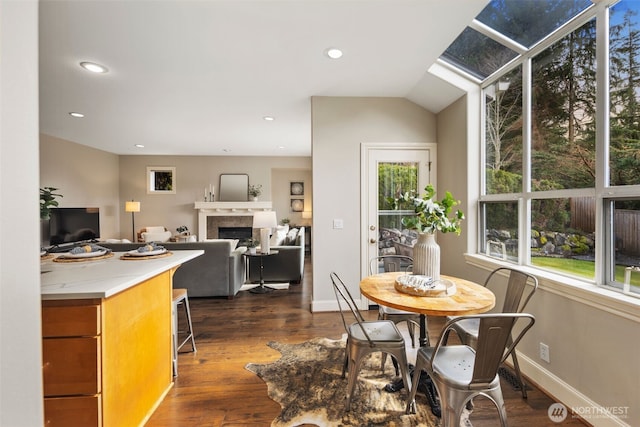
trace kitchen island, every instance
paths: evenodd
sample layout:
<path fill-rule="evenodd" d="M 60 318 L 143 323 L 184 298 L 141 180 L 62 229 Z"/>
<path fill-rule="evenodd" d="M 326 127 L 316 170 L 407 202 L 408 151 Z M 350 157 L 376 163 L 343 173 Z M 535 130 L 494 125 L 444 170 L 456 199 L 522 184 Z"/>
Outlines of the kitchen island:
<path fill-rule="evenodd" d="M 123 253 L 115 253 L 99 259 L 73 260 L 66 262 L 47 260 L 41 263 L 41 277 L 45 426 L 143 426 L 173 384 L 172 367 L 172 276 L 181 264 L 203 254 L 202 250 L 183 250 L 157 257 L 134 259 L 122 259 Z"/>

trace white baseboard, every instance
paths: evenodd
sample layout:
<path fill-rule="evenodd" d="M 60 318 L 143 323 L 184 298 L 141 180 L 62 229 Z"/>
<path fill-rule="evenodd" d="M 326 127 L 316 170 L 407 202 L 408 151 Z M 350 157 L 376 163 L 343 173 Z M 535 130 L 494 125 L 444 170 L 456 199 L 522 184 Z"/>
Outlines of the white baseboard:
<path fill-rule="evenodd" d="M 602 410 L 601 406 L 546 369 L 542 366 L 520 352 L 517 352 L 519 364 L 523 374 L 556 400 L 566 406 L 569 412 L 569 417 L 576 413 L 589 424 L 595 427 L 632 427 L 622 419 L 612 414 Z M 512 361 L 509 357 L 508 362 Z"/>
<path fill-rule="evenodd" d="M 312 300 L 311 307 L 311 312 L 329 312 L 333 311 L 336 312 L 339 310 L 337 302 L 334 298 L 330 300 L 321 300 L 323 301 L 316 300 Z"/>

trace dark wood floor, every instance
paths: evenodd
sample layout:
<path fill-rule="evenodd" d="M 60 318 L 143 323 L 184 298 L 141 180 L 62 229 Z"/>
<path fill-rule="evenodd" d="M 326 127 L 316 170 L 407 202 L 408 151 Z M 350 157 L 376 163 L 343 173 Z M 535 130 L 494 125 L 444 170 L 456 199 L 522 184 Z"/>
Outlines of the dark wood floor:
<path fill-rule="evenodd" d="M 307 260 L 304 282 L 300 285 L 292 285 L 289 290 L 280 290 L 267 294 L 239 293 L 235 299 L 190 298 L 194 330 L 196 335 L 197 353 L 183 353 L 179 355 L 179 374 L 175 380 L 175 384 L 148 422 L 146 426 L 201 427 L 269 426 L 279 412 L 279 405 L 267 397 L 266 384 L 255 375 L 244 368 L 248 362 L 263 363 L 279 359 L 279 353 L 265 345 L 270 339 L 294 344 L 315 337 L 341 338 L 344 330 L 338 313 L 310 313 L 312 269 Z M 520 393 L 503 381 L 502 388 L 511 427 L 558 426 L 547 417 L 547 410 L 554 401 L 537 389 L 530 390 L 528 400 L 522 399 Z M 486 399 L 476 399 L 476 405 L 471 418 L 474 427 L 492 427 L 500 424 L 495 409 Z M 441 319 L 429 318 L 430 336 L 437 336 L 443 323 Z M 584 426 L 580 421 L 569 417 L 562 426 Z M 368 314 L 373 320 L 377 313 L 371 310 Z"/>

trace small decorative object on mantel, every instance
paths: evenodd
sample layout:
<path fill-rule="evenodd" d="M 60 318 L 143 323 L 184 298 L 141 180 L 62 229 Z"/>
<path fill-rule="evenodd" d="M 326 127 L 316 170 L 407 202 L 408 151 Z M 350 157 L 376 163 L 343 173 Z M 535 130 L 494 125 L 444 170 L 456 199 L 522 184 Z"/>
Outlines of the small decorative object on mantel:
<path fill-rule="evenodd" d="M 262 186 L 263 185 L 260 184 L 256 185 L 250 185 L 248 190 L 248 194 L 253 198 L 253 201 L 258 201 L 258 196 L 260 196 L 262 192 Z"/>
<path fill-rule="evenodd" d="M 204 201 L 207 202 L 214 202 L 215 200 L 215 186 L 211 183 L 208 188 L 206 187 L 205 186 L 204 195 Z"/>
<path fill-rule="evenodd" d="M 176 230 L 180 235 L 189 235 L 190 233 L 187 226 L 185 225 L 181 225 L 183 226 L 179 226 Z"/>
<path fill-rule="evenodd" d="M 396 209 L 402 206 L 406 209 L 413 208 L 415 215 L 408 217 L 403 217 L 401 221 L 406 228 L 417 230 L 419 234 L 417 243 L 413 246 L 413 257 L 414 263 L 413 270 L 414 274 L 428 276 L 438 281 L 440 277 L 440 248 L 435 239 L 435 232 L 439 231 L 443 233 L 454 232 L 459 235 L 461 231 L 460 224 L 464 217 L 464 212 L 456 210 L 453 217 L 449 217 L 453 207 L 460 203 L 456 201 L 448 190 L 441 201 L 434 200 L 435 190 L 430 183 L 425 188 L 425 193 L 420 197 L 416 196 L 414 192 L 406 192 L 395 199 L 389 197 L 388 202 Z"/>

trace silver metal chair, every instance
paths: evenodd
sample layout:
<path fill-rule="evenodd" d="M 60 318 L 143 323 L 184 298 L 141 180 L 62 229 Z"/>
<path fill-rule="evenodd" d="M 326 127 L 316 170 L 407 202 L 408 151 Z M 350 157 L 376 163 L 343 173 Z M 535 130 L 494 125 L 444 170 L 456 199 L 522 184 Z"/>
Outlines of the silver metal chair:
<path fill-rule="evenodd" d="M 370 259 L 369 266 L 369 270 L 370 274 L 377 274 L 381 272 L 411 271 L 413 260 L 410 256 L 396 255 L 382 255 Z M 417 326 L 419 329 L 419 314 L 379 305 L 379 309 L 378 320 L 390 320 L 397 324 L 406 321 L 408 330 L 411 340 L 412 348 L 415 348 L 415 331 Z M 382 271 L 380 267 L 382 262 Z"/>
<path fill-rule="evenodd" d="M 350 405 L 362 361 L 368 355 L 375 352 L 382 352 L 390 355 L 398 362 L 406 390 L 410 387 L 407 356 L 404 339 L 394 323 L 387 320 L 365 321 L 348 289 L 336 273 L 332 271 L 330 275 L 345 330 L 347 334 L 345 357 L 342 373 L 343 379 L 348 368 L 348 381 L 346 397 L 346 410 L 350 411 Z M 350 311 L 353 318 L 348 321 L 345 314 Z M 384 371 L 384 359 L 380 368 Z M 396 365 L 396 376 L 399 370 Z"/>
<path fill-rule="evenodd" d="M 500 274 L 508 274 L 508 281 L 501 313 L 521 313 L 524 309 L 535 292 L 538 286 L 538 282 L 536 277 L 513 268 L 501 267 L 491 272 L 485 281 L 484 286 L 487 287 L 491 282 L 493 278 Z M 456 332 L 462 343 L 475 348 L 477 343 L 479 320 L 468 319 L 464 321 L 458 322 L 453 326 L 452 330 Z M 523 398 L 527 398 L 526 386 L 521 373 L 517 357 L 516 352 L 512 350 L 511 355 L 515 373 L 520 385 Z"/>
<path fill-rule="evenodd" d="M 407 402 L 406 413 L 415 413 L 415 397 L 422 369 L 429 374 L 439 394 L 442 411 L 442 427 L 459 427 L 463 409 L 475 396 L 482 395 L 491 400 L 498 410 L 502 427 L 507 427 L 507 416 L 497 371 L 500 365 L 535 322 L 535 318 L 530 314 L 524 313 L 499 313 L 457 317 L 447 322 L 435 347 L 422 347 L 418 350 L 414 375 L 412 381 L 413 385 Z M 477 320 L 479 327 L 475 349 L 467 345 L 445 345 L 446 336 L 455 325 L 468 320 Z M 512 329 L 519 319 L 525 325 L 512 341 Z"/>
<path fill-rule="evenodd" d="M 172 318 L 173 360 L 173 375 L 178 376 L 178 351 L 188 342 L 190 342 L 192 352 L 197 352 L 193 331 L 189 303 L 187 289 L 178 288 L 172 290 Z M 185 330 L 179 330 L 179 316 L 178 309 L 180 306 L 184 306 Z M 178 338 L 183 334 L 185 338 Z"/>

